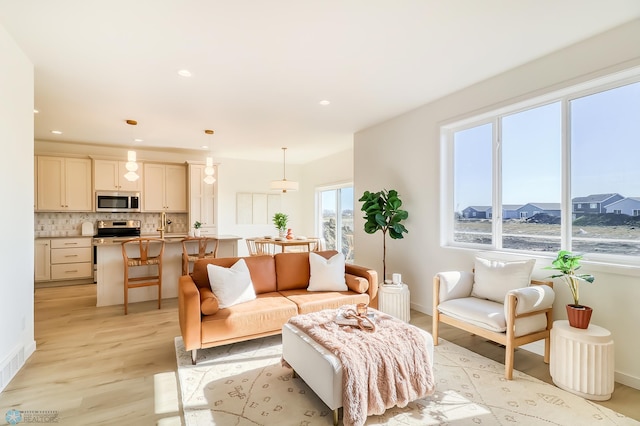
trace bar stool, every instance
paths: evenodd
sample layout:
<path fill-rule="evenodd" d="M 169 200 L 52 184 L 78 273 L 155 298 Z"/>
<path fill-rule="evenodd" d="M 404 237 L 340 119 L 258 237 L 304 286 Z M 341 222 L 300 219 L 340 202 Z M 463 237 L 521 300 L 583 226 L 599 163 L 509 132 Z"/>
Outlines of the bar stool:
<path fill-rule="evenodd" d="M 165 245 L 163 240 L 156 238 L 134 238 L 126 241 L 122 242 L 122 251 L 124 263 L 124 310 L 125 316 L 128 312 L 128 293 L 129 289 L 158 285 L 158 309 L 161 309 L 162 267 L 162 262 Z M 130 268 L 143 267 L 147 268 L 146 275 L 135 277 L 129 277 Z M 157 274 L 153 276 L 151 269 L 154 265 L 157 269 Z M 130 252 L 134 256 L 129 256 Z"/>
<path fill-rule="evenodd" d="M 199 259 L 206 258 L 215 258 L 217 255 L 219 244 L 219 240 L 214 238 L 202 237 L 188 237 L 181 240 L 183 252 L 182 257 L 182 275 L 188 275 L 190 267 L 189 265 Z M 213 247 L 211 251 L 207 252 L 207 248 L 211 242 L 213 243 Z M 195 248 L 197 248 L 197 252 L 195 252 Z"/>

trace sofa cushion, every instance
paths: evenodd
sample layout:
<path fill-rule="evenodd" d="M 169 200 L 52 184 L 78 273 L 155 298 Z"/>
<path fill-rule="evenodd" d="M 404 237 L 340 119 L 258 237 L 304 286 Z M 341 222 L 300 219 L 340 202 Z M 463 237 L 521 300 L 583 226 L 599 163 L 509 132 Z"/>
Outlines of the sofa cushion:
<path fill-rule="evenodd" d="M 306 289 L 309 283 L 310 273 L 309 256 L 309 252 L 287 252 L 283 253 L 279 253 L 274 256 L 277 281 L 277 291 L 297 289 Z M 315 252 L 327 259 L 338 253 L 337 251 L 333 250 L 329 251 Z"/>
<path fill-rule="evenodd" d="M 475 262 L 474 281 L 471 295 L 474 297 L 491 300 L 502 304 L 508 291 L 529 286 L 532 270 L 535 264 L 535 259 L 519 261 L 506 261 L 486 259 L 480 257 L 476 257 Z"/>
<path fill-rule="evenodd" d="M 203 346 L 215 342 L 223 341 L 229 339 L 237 339 L 242 336 L 247 336 L 245 340 L 262 334 L 281 330 L 283 325 L 287 322 L 289 318 L 297 314 L 297 309 L 294 303 L 276 292 L 259 294 L 255 300 L 219 310 L 215 315 L 203 316 L 202 321 L 201 333 Z"/>
<path fill-rule="evenodd" d="M 340 292 L 309 292 L 305 289 L 296 289 L 283 291 L 279 292 L 297 305 L 299 314 L 303 314 L 320 311 L 326 309 L 336 309 L 344 305 L 362 303 L 369 303 L 369 295 L 356 293 L 350 291 Z"/>
<path fill-rule="evenodd" d="M 357 276 L 350 274 L 345 274 L 345 279 L 348 289 L 354 292 L 362 294 L 367 292 L 369 288 L 369 281 L 362 277 Z"/>
<path fill-rule="evenodd" d="M 211 288 L 219 303 L 219 308 L 226 308 L 231 306 L 253 300 L 257 297 L 256 296 L 249 271 L 244 259 L 239 259 L 236 263 L 229 268 L 211 264 L 207 265 Z"/>
<path fill-rule="evenodd" d="M 308 291 L 347 291 L 348 289 L 345 279 L 345 258 L 342 253 L 338 253 L 328 259 L 310 251 L 309 255 L 310 273 Z"/>
<path fill-rule="evenodd" d="M 263 256 L 257 256 L 243 257 L 249 269 L 256 294 L 272 292 L 276 291 L 276 283 L 275 264 L 273 256 L 267 255 Z M 193 273 L 191 275 L 193 280 L 199 288 L 206 287 L 210 287 L 207 267 L 208 263 L 229 268 L 238 261 L 241 257 L 228 257 L 226 258 L 210 258 L 200 259 L 194 263 Z"/>
<path fill-rule="evenodd" d="M 216 313 L 219 309 L 219 304 L 218 300 L 210 288 L 203 287 L 199 289 L 200 296 L 201 310 L 202 315 L 212 315 Z"/>

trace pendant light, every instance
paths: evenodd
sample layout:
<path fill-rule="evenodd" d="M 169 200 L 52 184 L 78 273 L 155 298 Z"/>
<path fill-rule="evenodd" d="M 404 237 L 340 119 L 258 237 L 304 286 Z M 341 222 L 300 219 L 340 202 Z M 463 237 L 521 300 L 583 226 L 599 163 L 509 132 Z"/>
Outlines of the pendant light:
<path fill-rule="evenodd" d="M 125 166 L 128 171 L 124 176 L 127 180 L 132 182 L 137 180 L 140 176 L 135 172 L 139 169 L 136 160 L 136 152 L 130 149 L 127 154 L 127 162 Z M 133 120 L 126 120 L 127 125 L 136 126 L 138 121 Z"/>
<path fill-rule="evenodd" d="M 283 146 L 283 179 L 281 180 L 272 181 L 270 184 L 270 188 L 273 190 L 278 190 L 284 193 L 288 191 L 297 191 L 299 187 L 298 182 L 292 181 L 288 181 L 286 178 L 286 152 L 287 148 Z"/>
<path fill-rule="evenodd" d="M 213 158 L 209 156 L 206 159 L 206 163 L 204 171 L 205 175 L 204 182 L 210 185 L 215 183 L 216 179 L 214 178 L 215 170 L 213 166 Z M 215 131 L 208 129 L 203 132 L 208 135 L 213 135 Z"/>

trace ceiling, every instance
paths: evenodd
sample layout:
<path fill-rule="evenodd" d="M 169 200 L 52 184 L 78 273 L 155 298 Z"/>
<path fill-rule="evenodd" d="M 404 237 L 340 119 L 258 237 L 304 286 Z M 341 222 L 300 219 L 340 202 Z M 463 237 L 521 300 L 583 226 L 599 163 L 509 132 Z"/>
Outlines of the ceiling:
<path fill-rule="evenodd" d="M 255 160 L 282 161 L 281 147 L 288 147 L 287 162 L 300 164 L 350 148 L 354 133 L 470 85 L 601 32 L 640 17 L 640 0 L 327 0 L 104 0 L 0 0 L 0 23 L 35 65 L 35 139 L 128 147 L 199 150 L 206 144 L 214 156 Z M 191 78 L 177 75 L 182 68 L 191 71 Z M 125 125 L 126 118 L 139 121 L 136 127 Z M 213 136 L 204 135 L 204 129 L 216 130 Z M 319 105 L 320 100 L 330 100 L 330 105 Z M 62 135 L 53 135 L 50 130 L 61 130 Z"/>

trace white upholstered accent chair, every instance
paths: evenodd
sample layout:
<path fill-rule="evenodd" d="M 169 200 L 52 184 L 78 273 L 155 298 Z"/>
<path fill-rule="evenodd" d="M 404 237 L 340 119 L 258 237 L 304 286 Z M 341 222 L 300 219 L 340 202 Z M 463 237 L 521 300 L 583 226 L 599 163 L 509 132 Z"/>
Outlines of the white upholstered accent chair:
<path fill-rule="evenodd" d="M 511 381 L 513 374 L 515 348 L 541 339 L 545 339 L 544 362 L 548 364 L 550 353 L 550 332 L 552 325 L 552 306 L 555 296 L 552 282 L 531 280 L 530 276 L 535 260 L 508 262 L 476 258 L 474 272 L 462 271 L 440 272 L 434 277 L 433 298 L 433 321 L 432 332 L 434 339 L 434 345 L 438 345 L 439 323 L 445 323 L 485 338 L 505 346 L 505 378 Z"/>

